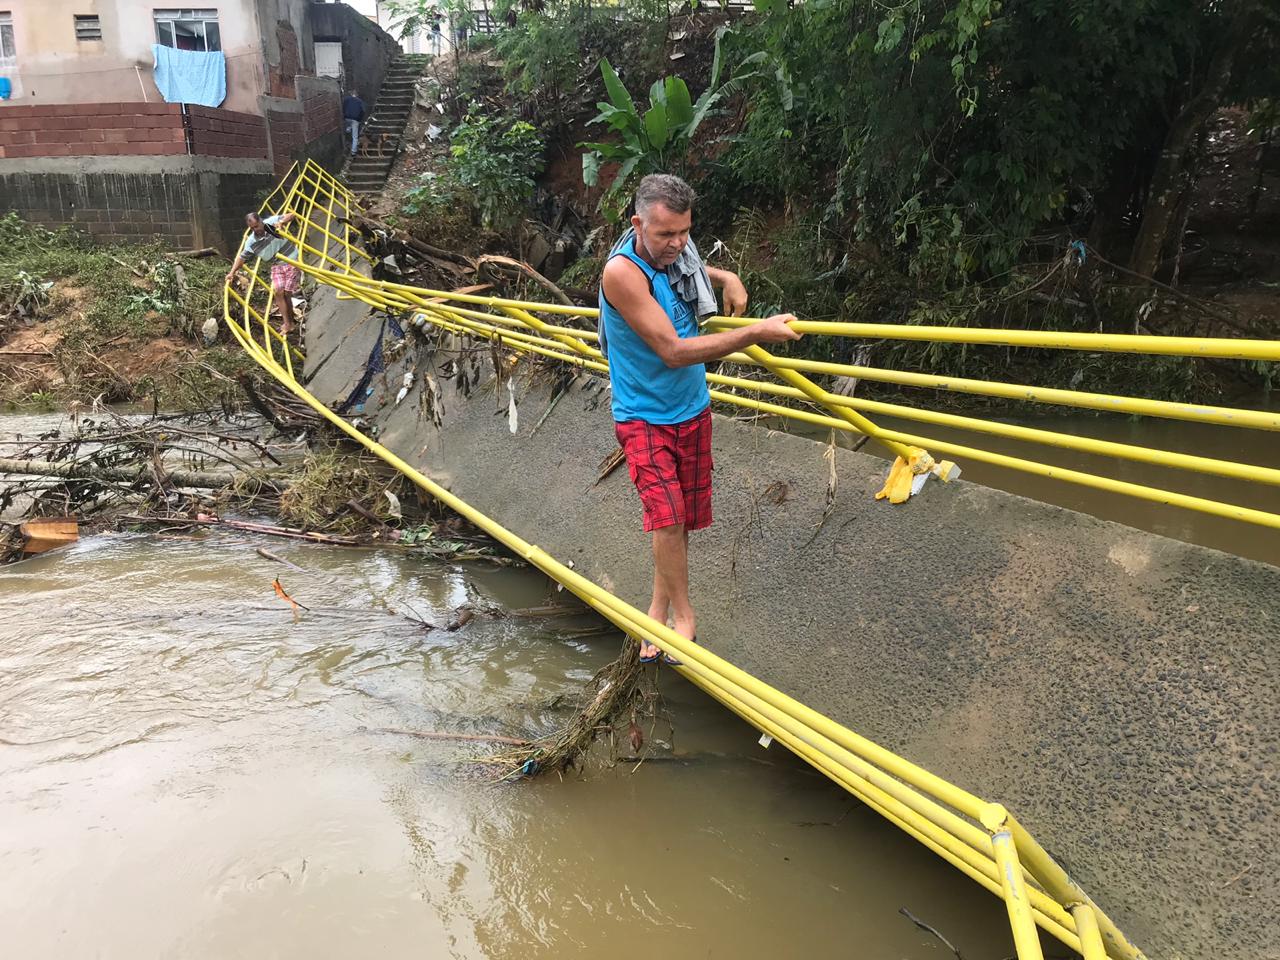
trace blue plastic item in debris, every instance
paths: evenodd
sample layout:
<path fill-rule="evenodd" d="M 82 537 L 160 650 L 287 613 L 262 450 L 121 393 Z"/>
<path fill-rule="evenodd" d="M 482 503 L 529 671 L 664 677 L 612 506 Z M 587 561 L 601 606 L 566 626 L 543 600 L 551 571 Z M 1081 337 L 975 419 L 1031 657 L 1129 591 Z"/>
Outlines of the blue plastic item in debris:
<path fill-rule="evenodd" d="M 12 85 L 10 79 L 2 77 L 0 77 L 0 100 L 10 100 L 12 93 Z"/>

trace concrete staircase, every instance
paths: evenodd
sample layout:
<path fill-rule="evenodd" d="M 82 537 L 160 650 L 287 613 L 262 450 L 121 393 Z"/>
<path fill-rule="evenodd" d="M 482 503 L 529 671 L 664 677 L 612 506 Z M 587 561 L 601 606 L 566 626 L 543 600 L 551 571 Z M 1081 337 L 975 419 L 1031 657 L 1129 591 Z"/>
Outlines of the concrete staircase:
<path fill-rule="evenodd" d="M 369 144 L 368 155 L 359 155 L 350 158 L 344 168 L 341 176 L 346 185 L 357 194 L 376 194 L 382 190 L 400 147 L 403 135 L 413 104 L 416 81 L 420 78 L 431 59 L 430 55 L 406 54 L 395 59 L 389 68 L 366 126 L 362 133 L 362 140 Z M 378 156 L 377 143 L 382 138 L 381 157 Z"/>

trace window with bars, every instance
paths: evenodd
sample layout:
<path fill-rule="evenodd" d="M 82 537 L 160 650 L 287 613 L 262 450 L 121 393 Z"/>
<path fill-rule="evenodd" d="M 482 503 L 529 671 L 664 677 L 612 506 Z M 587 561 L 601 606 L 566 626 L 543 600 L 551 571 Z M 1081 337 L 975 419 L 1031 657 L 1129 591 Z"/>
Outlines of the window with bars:
<path fill-rule="evenodd" d="M 96 15 L 74 15 L 75 33 L 77 41 L 101 41 L 102 37 L 100 18 Z"/>
<path fill-rule="evenodd" d="M 12 12 L 0 10 L 0 64 L 11 65 L 16 62 L 16 48 L 12 16 Z"/>
<path fill-rule="evenodd" d="M 157 42 L 163 45 L 185 50 L 206 51 L 217 51 L 221 49 L 217 9 L 197 8 L 161 8 L 154 10 Z"/>

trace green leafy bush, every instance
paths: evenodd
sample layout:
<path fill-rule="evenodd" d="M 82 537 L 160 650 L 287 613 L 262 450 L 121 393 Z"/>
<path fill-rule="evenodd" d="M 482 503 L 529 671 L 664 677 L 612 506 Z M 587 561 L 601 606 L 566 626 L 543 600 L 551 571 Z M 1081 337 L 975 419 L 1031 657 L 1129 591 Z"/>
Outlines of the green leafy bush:
<path fill-rule="evenodd" d="M 1022 0 L 909 0 L 891 5 L 867 0 L 828 0 L 791 6 L 776 0 L 756 0 L 762 16 L 735 29 L 728 45 L 736 58 L 764 52 L 769 68 L 757 72 L 787 81 L 757 83 L 745 128 L 734 142 L 722 191 L 788 203 L 823 197 L 828 223 L 839 224 L 895 260 L 903 272 L 934 289 L 997 280 L 1023 260 L 1033 239 L 1049 230 L 1100 235 L 1145 212 L 1152 202 L 1148 186 L 1177 119 L 1206 90 L 1221 104 L 1255 102 L 1280 90 L 1274 50 L 1280 24 L 1274 5 L 1252 0 L 1218 3 Z M 1230 57 L 1230 83 L 1210 90 L 1207 78 Z"/>
<path fill-rule="evenodd" d="M 686 175 L 691 145 L 699 129 L 717 104 L 757 74 L 752 71 L 743 72 L 724 84 L 720 84 L 721 54 L 718 41 L 709 86 L 696 102 L 692 102 L 687 83 L 676 75 L 655 81 L 649 92 L 649 106 L 642 114 L 607 58 L 601 61 L 601 71 L 609 101 L 597 103 L 598 113 L 589 123 L 606 125 L 618 135 L 618 141 L 583 143 L 583 181 L 589 186 L 597 185 L 602 165 L 611 162 L 620 164 L 616 175 L 601 201 L 601 209 L 611 219 L 618 219 L 626 205 L 625 199 L 634 181 L 650 173 L 665 172 Z M 744 60 L 745 67 L 763 60 L 763 53 Z"/>
<path fill-rule="evenodd" d="M 471 113 L 454 129 L 446 170 L 443 175 L 426 174 L 405 196 L 403 212 L 412 215 L 461 203 L 469 204 L 476 212 L 481 225 L 492 230 L 510 226 L 533 194 L 535 176 L 543 170 L 542 141 L 533 125 L 522 121 Z"/>

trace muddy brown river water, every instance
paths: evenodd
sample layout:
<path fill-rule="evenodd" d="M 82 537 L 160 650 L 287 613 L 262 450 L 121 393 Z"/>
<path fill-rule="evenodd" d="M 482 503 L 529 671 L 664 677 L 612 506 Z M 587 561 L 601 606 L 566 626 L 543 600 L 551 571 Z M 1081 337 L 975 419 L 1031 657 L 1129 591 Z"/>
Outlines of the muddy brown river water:
<path fill-rule="evenodd" d="M 897 913 L 904 906 L 948 936 L 968 960 L 1001 960 L 1013 952 L 1003 905 L 776 746 L 764 750 L 752 730 L 668 671 L 659 680 L 676 732 L 657 760 L 638 766 L 595 763 L 568 778 L 499 785 L 473 760 L 476 745 L 423 740 L 385 729 L 528 735 L 547 731 L 565 715 L 548 707 L 616 654 L 621 640 L 581 614 L 536 620 L 499 614 L 561 599 L 536 571 L 447 564 L 389 552 L 341 549 L 214 533 L 197 539 L 109 534 L 0 570 L 0 920 L 5 956 L 28 958 L 531 958 L 819 958 L 945 960 L 951 951 Z M 966 478 L 1279 563 L 1275 533 L 966 465 Z M 1101 435 L 1280 466 L 1280 451 L 1270 435 L 1112 422 Z M 455 633 L 425 630 L 397 613 L 409 609 L 438 622 L 464 601 L 486 611 Z M 276 576 L 308 610 L 296 620 L 270 587 Z M 0 435 L 48 426 L 42 418 L 0 418 Z M 1244 491 L 1244 503 L 1280 510 L 1271 489 Z M 1237 489 L 1220 481 L 1190 481 L 1194 492 L 1228 496 Z M 293 571 L 256 554 L 263 546 L 303 568 Z M 1090 470 L 1097 463 L 1059 456 L 1058 461 Z M 1123 475 L 1151 481 L 1158 475 L 1134 468 Z M 1092 418 L 1077 425 L 1100 436 Z"/>
<path fill-rule="evenodd" d="M 951 937 L 969 958 L 1002 958 L 1012 953 L 1001 904 L 778 748 L 761 749 L 753 731 L 669 672 L 660 680 L 675 724 L 674 749 L 658 762 L 588 770 L 566 778 L 497 786 L 472 762 L 477 745 L 422 741 L 380 728 L 518 734 L 546 730 L 562 715 L 541 705 L 576 686 L 618 651 L 619 636 L 575 637 L 592 619 L 478 617 L 456 633 L 428 632 L 387 610 L 408 608 L 440 619 L 465 600 L 482 607 L 523 607 L 555 600 L 544 578 L 527 570 L 457 567 L 384 553 L 211 536 L 198 542 L 116 534 L 0 570 L 0 919 L 8 956 L 30 958 L 622 957 L 882 957 L 891 960 L 937 960 L 940 945 L 896 913 L 904 905 Z M 270 588 L 276 575 L 309 611 L 295 621 Z M 298 574 L 255 554 L 262 544 L 306 570 Z"/>
<path fill-rule="evenodd" d="M 195 540 L 136 534 L 104 535 L 0 570 L 0 921 L 6 958 L 532 958 L 732 958 L 821 957 L 938 960 L 951 952 L 897 913 L 904 906 L 948 936 L 970 960 L 998 960 L 1013 953 L 1002 904 L 778 747 L 761 748 L 755 732 L 667 670 L 658 680 L 676 731 L 655 761 L 611 767 L 597 761 L 573 776 L 502 785 L 473 761 L 478 745 L 422 740 L 389 729 L 526 735 L 550 730 L 566 714 L 548 707 L 616 655 L 622 639 L 581 614 L 532 619 L 498 614 L 562 599 L 543 576 L 526 569 L 447 564 L 386 551 L 352 550 L 214 533 Z M 398 614 L 409 609 L 438 622 L 464 601 L 486 611 L 456 632 L 427 631 Z M 270 586 L 276 576 L 308 608 L 296 622 Z M 8 432 L 48 426 L 39 418 L 8 418 Z M 297 572 L 256 554 L 262 546 L 303 568 Z"/>

